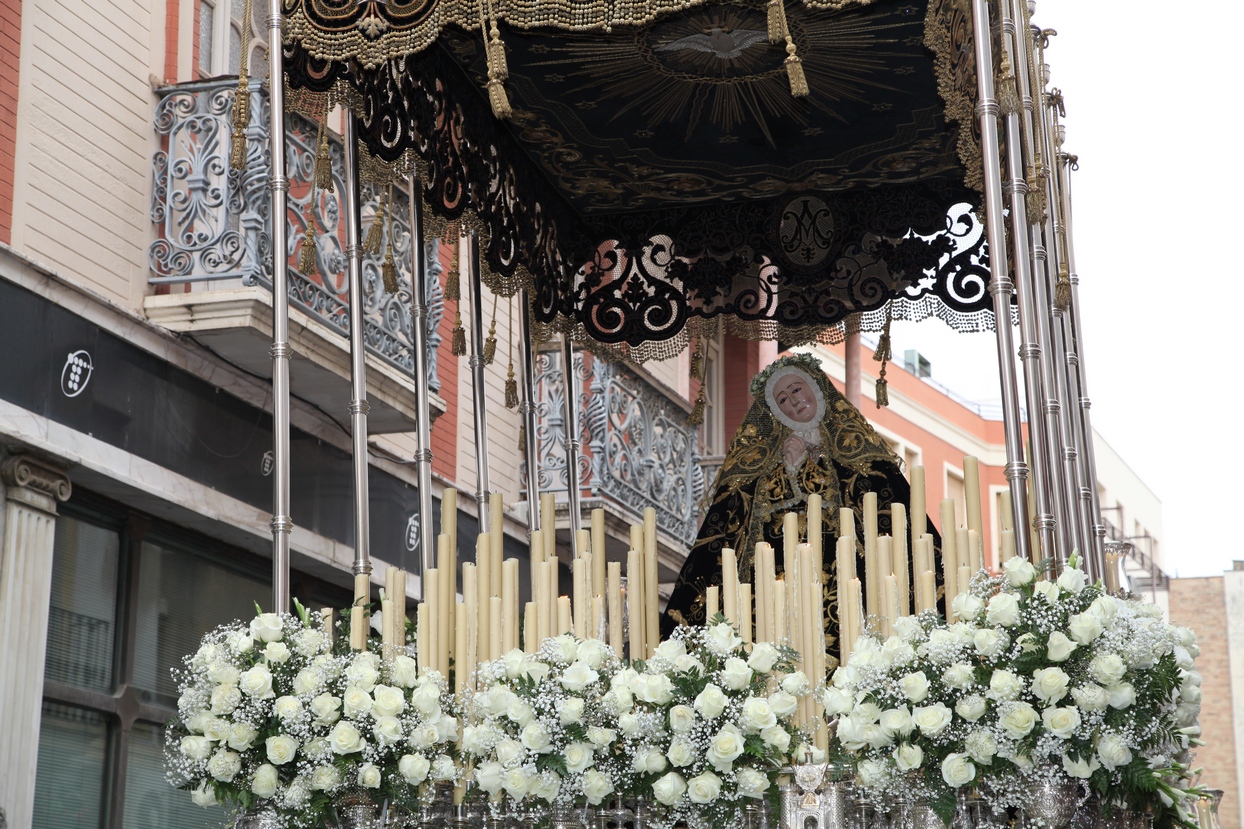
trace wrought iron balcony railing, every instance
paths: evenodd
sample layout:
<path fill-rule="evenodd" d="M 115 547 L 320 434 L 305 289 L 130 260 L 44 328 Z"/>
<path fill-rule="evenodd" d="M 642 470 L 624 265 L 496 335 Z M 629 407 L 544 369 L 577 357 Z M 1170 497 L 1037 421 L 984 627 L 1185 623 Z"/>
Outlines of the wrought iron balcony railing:
<path fill-rule="evenodd" d="M 249 161 L 244 172 L 229 169 L 231 113 L 237 82 L 223 79 L 162 88 L 153 123 L 161 145 L 153 160 L 154 183 L 151 213 L 157 237 L 148 250 L 151 285 L 191 284 L 191 290 L 256 285 L 271 290 L 271 217 L 267 183 L 271 169 L 268 147 L 268 95 L 257 80 L 251 83 L 251 119 L 247 129 Z M 287 117 L 287 167 L 289 182 L 287 266 L 292 304 L 347 339 L 349 334 L 344 227 L 341 204 L 343 147 L 337 136 L 329 137 L 334 186 L 332 192 L 312 191 L 315 161 L 316 125 L 297 115 Z M 381 275 L 382 254 L 365 254 L 363 264 L 365 340 L 370 353 L 406 373 L 413 373 L 411 304 L 410 217 L 408 193 L 393 189 L 392 244 L 400 289 L 395 295 L 384 291 Z M 444 297 L 438 277 L 440 270 L 435 240 L 428 242 L 429 384 L 433 391 L 439 390 L 436 359 Z M 316 225 L 316 272 L 305 276 L 297 270 L 298 254 L 306 232 L 309 214 Z M 376 215 L 380 193 L 366 185 L 361 197 L 364 227 Z"/>
<path fill-rule="evenodd" d="M 664 393 L 620 363 L 609 363 L 581 352 L 575 354 L 572 389 L 578 395 L 582 452 L 577 478 L 584 497 L 609 499 L 637 519 L 647 507 L 655 507 L 659 529 L 673 539 L 688 545 L 694 540 L 699 524 L 699 502 L 705 488 L 695 427 L 687 423 L 687 412 Z M 567 484 L 565 445 L 568 434 L 563 405 L 567 388 L 560 351 L 542 351 L 536 358 L 537 437 L 540 491 L 566 492 Z"/>

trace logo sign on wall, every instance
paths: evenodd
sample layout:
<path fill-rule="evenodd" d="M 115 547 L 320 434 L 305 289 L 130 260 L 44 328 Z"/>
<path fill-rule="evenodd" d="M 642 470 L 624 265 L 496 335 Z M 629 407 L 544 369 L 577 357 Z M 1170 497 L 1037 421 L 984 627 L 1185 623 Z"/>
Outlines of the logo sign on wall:
<path fill-rule="evenodd" d="M 61 391 L 67 398 L 73 398 L 81 394 L 86 388 L 91 378 L 93 370 L 93 362 L 90 354 L 84 350 L 79 350 L 69 354 L 62 370 L 61 379 Z"/>
<path fill-rule="evenodd" d="M 274 462 L 274 456 L 272 450 L 268 450 L 263 455 L 261 459 L 261 474 L 265 477 L 270 476 L 273 470 Z"/>
<path fill-rule="evenodd" d="M 418 551 L 420 543 L 419 533 L 420 523 L 418 514 L 412 514 L 409 518 L 406 526 L 405 537 L 406 547 L 409 552 L 414 552 Z"/>

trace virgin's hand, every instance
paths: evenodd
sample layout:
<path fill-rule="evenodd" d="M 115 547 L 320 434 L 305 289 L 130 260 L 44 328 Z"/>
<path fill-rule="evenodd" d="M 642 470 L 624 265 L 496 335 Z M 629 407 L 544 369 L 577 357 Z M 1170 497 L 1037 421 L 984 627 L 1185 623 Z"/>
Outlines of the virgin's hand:
<path fill-rule="evenodd" d="M 797 435 L 791 435 L 785 441 L 783 447 L 783 454 L 785 463 L 787 467 L 796 467 L 803 459 L 806 455 L 807 451 L 807 447 L 805 441 Z"/>

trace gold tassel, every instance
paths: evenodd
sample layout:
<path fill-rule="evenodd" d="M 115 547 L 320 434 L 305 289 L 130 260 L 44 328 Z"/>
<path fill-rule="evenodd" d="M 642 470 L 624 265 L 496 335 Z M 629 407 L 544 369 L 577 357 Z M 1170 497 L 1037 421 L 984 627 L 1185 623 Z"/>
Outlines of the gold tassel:
<path fill-rule="evenodd" d="M 518 392 L 513 363 L 511 362 L 508 368 L 504 391 L 506 408 L 512 410 L 517 408 L 519 404 Z M 520 439 L 520 448 L 522 442 Z"/>
<path fill-rule="evenodd" d="M 374 255 L 380 253 L 384 238 L 384 221 L 388 210 L 387 199 L 387 193 L 381 195 L 374 217 L 362 246 L 365 252 Z"/>
<path fill-rule="evenodd" d="M 887 316 L 882 334 L 873 355 L 873 360 L 882 363 L 876 383 L 876 405 L 878 409 L 889 405 L 886 376 L 887 363 L 892 357 L 891 341 L 892 305 L 887 305 Z"/>
<path fill-rule="evenodd" d="M 1055 287 L 1054 296 L 1054 304 L 1057 309 L 1064 312 L 1069 308 L 1071 301 L 1071 294 L 1072 288 L 1069 276 L 1068 267 L 1064 264 L 1060 263 L 1058 276 Z"/>
<path fill-rule="evenodd" d="M 466 355 L 467 351 L 466 346 L 465 333 L 460 312 L 456 310 L 454 325 L 452 333 L 451 350 L 452 354 L 459 357 Z"/>
<path fill-rule="evenodd" d="M 502 81 L 496 78 L 490 78 L 487 84 L 489 99 L 494 116 L 499 119 L 506 120 L 512 116 L 512 108 Z"/>
<path fill-rule="evenodd" d="M 693 407 L 687 418 L 687 424 L 694 426 L 698 426 L 703 423 L 706 406 L 706 386 L 701 384 L 697 398 Z"/>
<path fill-rule="evenodd" d="M 299 272 L 304 275 L 311 275 L 317 272 L 317 231 L 313 206 L 316 195 L 313 189 L 311 203 L 309 203 L 306 215 L 306 230 L 300 251 L 299 264 Z"/>
<path fill-rule="evenodd" d="M 324 120 L 320 120 L 314 171 L 315 187 L 326 192 L 333 192 L 332 170 L 327 131 Z"/>
<path fill-rule="evenodd" d="M 491 39 L 487 46 L 488 52 L 488 61 L 491 76 L 503 81 L 508 78 L 508 66 L 504 43 L 500 38 L 500 34 L 495 19 L 491 27 Z"/>
<path fill-rule="evenodd" d="M 492 365 L 495 359 L 497 344 L 497 340 L 495 334 L 495 319 L 492 324 L 488 335 L 485 340 L 483 348 L 483 352 L 484 366 Z"/>
<path fill-rule="evenodd" d="M 886 370 L 883 368 L 879 377 L 876 382 L 876 408 L 888 407 L 889 403 L 888 394 L 888 385 L 884 375 Z"/>
<path fill-rule="evenodd" d="M 786 39 L 788 33 L 782 0 L 769 0 L 767 8 L 767 29 L 769 42 L 776 45 L 782 44 Z"/>
<path fill-rule="evenodd" d="M 460 233 L 456 224 L 449 227 L 448 237 L 452 242 L 450 266 L 447 275 L 444 294 L 446 300 L 457 302 L 460 298 L 460 280 L 459 263 Z"/>
<path fill-rule="evenodd" d="M 891 344 L 889 330 L 889 319 L 887 319 L 886 327 L 879 340 L 878 345 L 874 352 L 872 360 L 884 363 L 892 359 Z"/>
<path fill-rule="evenodd" d="M 1029 221 L 1036 223 L 1042 221 L 1046 217 L 1047 207 L 1046 191 L 1045 187 L 1046 177 L 1043 167 L 1038 159 L 1038 165 L 1036 171 L 1030 171 L 1027 180 L 1028 190 L 1026 196 L 1027 211 Z"/>
<path fill-rule="evenodd" d="M 790 84 L 792 97 L 806 97 L 810 92 L 801 60 L 796 53 L 796 47 L 788 34 L 786 50 L 789 56 L 784 61 Z"/>
<path fill-rule="evenodd" d="M 518 445 L 521 451 L 525 452 L 526 446 L 526 420 L 525 417 L 520 419 L 520 428 L 518 441 Z"/>
<path fill-rule="evenodd" d="M 245 0 L 243 7 L 242 34 L 240 53 L 242 57 L 239 69 L 238 85 L 233 103 L 230 166 L 234 170 L 244 170 L 247 160 L 247 138 L 246 133 L 250 118 L 250 102 L 248 60 L 250 42 L 252 9 L 251 0 Z"/>
<path fill-rule="evenodd" d="M 1004 48 L 1001 60 L 999 75 L 996 81 L 996 96 L 1000 112 L 1003 116 L 1020 113 L 1021 103 L 1013 70 L 1009 56 Z"/>
<path fill-rule="evenodd" d="M 391 294 L 397 294 L 399 287 L 394 259 L 390 245 L 381 269 L 383 285 L 386 291 Z"/>
<path fill-rule="evenodd" d="M 702 345 L 697 344 L 696 348 L 693 352 L 690 359 L 690 376 L 701 381 L 704 379 L 704 360 L 702 350 Z"/>

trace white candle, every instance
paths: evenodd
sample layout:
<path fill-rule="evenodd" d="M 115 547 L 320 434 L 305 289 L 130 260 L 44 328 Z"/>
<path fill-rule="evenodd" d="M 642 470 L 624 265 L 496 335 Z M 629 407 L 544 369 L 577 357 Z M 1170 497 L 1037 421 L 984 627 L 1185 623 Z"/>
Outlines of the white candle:
<path fill-rule="evenodd" d="M 623 637 L 623 611 L 621 581 L 621 562 L 608 562 L 607 575 L 609 633 L 608 642 L 618 656 L 622 657 L 624 644 Z"/>
<path fill-rule="evenodd" d="M 1001 529 L 1000 552 L 1000 564 L 1004 564 L 1016 555 L 1015 546 L 1015 533 L 1013 529 Z"/>
<path fill-rule="evenodd" d="M 895 503 L 891 505 L 892 515 L 893 543 L 893 572 L 896 577 L 899 595 L 898 616 L 905 616 L 910 614 L 910 601 L 911 583 L 909 563 L 906 510 L 902 504 Z"/>
<path fill-rule="evenodd" d="M 719 587 L 715 585 L 706 588 L 706 624 L 712 624 L 714 619 L 719 614 Z"/>
<path fill-rule="evenodd" d="M 650 657 L 659 644 L 660 628 L 660 614 L 658 590 L 658 571 L 655 508 L 646 507 L 643 514 L 644 540 L 644 605 L 646 613 L 645 622 L 645 655 Z"/>
<path fill-rule="evenodd" d="M 723 574 L 722 589 L 722 598 L 724 613 L 728 621 L 737 627 L 739 623 L 738 603 L 739 605 L 738 588 L 737 558 L 734 550 L 725 547 L 722 551 Z"/>
<path fill-rule="evenodd" d="M 626 590 L 629 624 L 629 657 L 632 661 L 644 659 L 644 621 L 645 617 L 642 607 L 642 596 L 644 595 L 642 557 L 640 550 L 633 549 L 628 552 L 627 574 L 628 582 Z"/>
<path fill-rule="evenodd" d="M 807 542 L 811 545 L 813 553 L 813 559 L 812 563 L 818 572 L 823 569 L 823 501 L 821 495 L 817 493 L 810 493 L 807 500 Z"/>
<path fill-rule="evenodd" d="M 544 548 L 542 552 L 542 560 L 556 559 L 556 533 L 555 502 L 553 493 L 544 493 L 540 495 L 541 529 Z"/>
<path fill-rule="evenodd" d="M 526 603 L 524 615 L 523 642 L 525 652 L 533 653 L 537 650 L 539 642 L 539 606 L 537 602 L 532 601 Z"/>
<path fill-rule="evenodd" d="M 504 546 L 504 518 L 503 497 L 500 492 L 490 492 L 489 496 L 490 518 L 490 577 L 489 596 L 500 596 L 502 589 L 502 566 Z"/>
<path fill-rule="evenodd" d="M 502 565 L 502 590 L 501 597 L 502 639 L 502 654 L 518 647 L 518 567 L 519 563 L 517 559 L 506 559 Z"/>
<path fill-rule="evenodd" d="M 979 536 L 983 531 L 981 513 L 981 491 L 978 459 L 972 456 L 965 456 L 963 460 L 964 474 L 966 523 L 969 530 L 975 530 Z"/>
<path fill-rule="evenodd" d="M 600 507 L 591 511 L 592 595 L 606 597 L 607 577 L 607 566 L 605 520 L 604 510 Z"/>
<path fill-rule="evenodd" d="M 925 491 L 925 467 L 917 465 L 911 468 L 911 490 L 910 511 L 912 539 L 918 538 L 927 532 L 927 505 Z"/>
<path fill-rule="evenodd" d="M 740 636 L 744 642 L 749 644 L 753 642 L 752 583 L 740 583 L 739 588 L 740 610 Z"/>
<path fill-rule="evenodd" d="M 878 531 L 877 496 L 875 492 L 864 493 L 863 504 L 865 571 L 866 601 L 866 611 L 868 615 L 881 615 L 881 573 L 876 559 L 877 553 L 877 535 Z"/>

